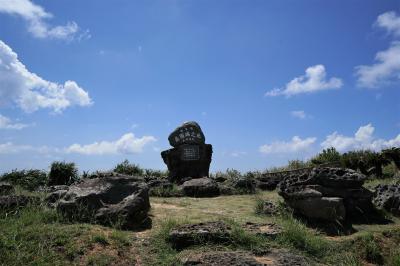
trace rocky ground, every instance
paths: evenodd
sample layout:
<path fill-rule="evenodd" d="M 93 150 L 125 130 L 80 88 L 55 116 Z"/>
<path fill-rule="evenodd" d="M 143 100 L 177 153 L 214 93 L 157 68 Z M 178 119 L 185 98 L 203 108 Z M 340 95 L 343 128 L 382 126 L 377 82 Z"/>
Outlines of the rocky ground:
<path fill-rule="evenodd" d="M 0 265 L 400 265 L 400 219 L 395 216 L 398 206 L 399 199 L 389 193 L 398 189 L 393 185 L 398 181 L 384 180 L 376 191 L 375 201 L 383 207 L 388 206 L 386 211 L 381 211 L 388 223 L 353 223 L 351 233 L 346 232 L 341 235 L 331 236 L 294 215 L 284 204 L 284 199 L 275 191 L 258 191 L 254 194 L 232 195 L 195 198 L 182 195 L 174 196 L 175 190 L 166 197 L 149 196 L 150 207 L 147 214 L 152 226 L 144 228 L 125 225 L 125 215 L 119 224 L 113 214 L 117 210 L 130 215 L 137 212 L 144 216 L 148 208 L 139 208 L 138 200 L 146 202 L 141 185 L 127 181 L 131 190 L 121 197 L 120 202 L 101 200 L 89 196 L 96 207 L 93 212 L 94 220 L 88 219 L 77 223 L 50 206 L 59 198 L 63 198 L 63 204 L 77 208 L 76 199 L 87 199 L 89 192 L 82 188 L 63 188 L 31 193 L 2 185 L 0 203 L 7 207 L 2 210 L 0 218 Z M 106 197 L 116 191 L 103 190 L 113 181 L 104 180 L 98 184 L 97 196 Z M 365 181 L 363 187 L 373 191 L 377 183 Z M 206 181 L 204 185 L 214 191 L 216 189 Z M 102 219 L 106 210 L 110 219 Z M 193 184 L 188 183 L 189 190 L 192 194 Z M 133 191 L 137 197 L 126 196 Z M 356 189 L 362 189 L 358 183 Z M 79 191 L 72 194 L 73 189 Z M 12 198 L 6 195 L 12 193 Z"/>

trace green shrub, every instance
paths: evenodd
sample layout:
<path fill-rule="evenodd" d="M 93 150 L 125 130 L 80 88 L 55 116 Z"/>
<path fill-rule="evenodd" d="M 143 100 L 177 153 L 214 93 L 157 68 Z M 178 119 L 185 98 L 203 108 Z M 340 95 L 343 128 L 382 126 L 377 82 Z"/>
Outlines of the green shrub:
<path fill-rule="evenodd" d="M 330 148 L 326 149 L 325 149 L 320 153 L 311 159 L 311 163 L 315 165 L 317 165 L 327 163 L 339 162 L 341 160 L 341 156 L 339 152 L 333 147 Z"/>
<path fill-rule="evenodd" d="M 32 169 L 28 170 L 21 170 L 19 171 L 15 169 L 8 173 L 3 174 L 1 178 L 0 179 L 2 181 L 6 181 L 12 184 L 13 185 L 20 186 L 25 189 L 31 191 L 32 191 L 38 188 L 38 187 L 46 185 L 47 181 L 47 175 L 45 171 Z"/>
<path fill-rule="evenodd" d="M 382 251 L 380 247 L 376 241 L 373 234 L 372 233 L 368 233 L 368 234 L 362 236 L 357 239 L 358 241 L 358 249 L 360 253 L 361 251 L 361 256 L 369 262 L 374 263 L 381 265 L 383 262 Z"/>
<path fill-rule="evenodd" d="M 168 177 L 168 170 L 164 171 L 160 170 L 146 169 L 144 171 L 144 175 L 147 177 L 153 177 L 164 178 Z"/>
<path fill-rule="evenodd" d="M 109 243 L 106 236 L 103 234 L 97 234 L 92 236 L 92 241 L 93 243 L 97 243 L 102 245 L 104 246 L 109 245 Z"/>
<path fill-rule="evenodd" d="M 133 175 L 131 176 L 138 175 L 142 175 L 144 174 L 144 170 L 138 165 L 134 164 L 131 164 L 128 160 L 124 160 L 122 163 L 116 164 L 118 165 L 114 168 L 114 172 L 115 172 L 128 175 Z"/>
<path fill-rule="evenodd" d="M 78 171 L 75 165 L 75 163 L 69 163 L 57 161 L 56 161 L 51 164 L 51 168 L 49 173 L 49 177 L 48 184 L 51 185 L 69 185 L 78 180 Z"/>

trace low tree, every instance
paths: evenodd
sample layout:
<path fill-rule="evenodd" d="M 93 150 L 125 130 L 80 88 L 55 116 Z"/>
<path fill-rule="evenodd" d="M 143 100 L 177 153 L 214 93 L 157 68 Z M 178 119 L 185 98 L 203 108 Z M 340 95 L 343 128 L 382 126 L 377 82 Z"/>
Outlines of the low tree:
<path fill-rule="evenodd" d="M 127 159 L 121 163 L 117 164 L 113 171 L 119 173 L 129 175 L 133 175 L 131 176 L 138 175 L 142 175 L 144 174 L 144 170 L 138 165 L 130 163 Z"/>
<path fill-rule="evenodd" d="M 341 154 L 333 147 L 329 147 L 331 148 L 324 149 L 317 155 L 311 159 L 311 163 L 315 165 L 317 165 L 327 163 L 333 163 L 340 162 L 341 158 Z"/>

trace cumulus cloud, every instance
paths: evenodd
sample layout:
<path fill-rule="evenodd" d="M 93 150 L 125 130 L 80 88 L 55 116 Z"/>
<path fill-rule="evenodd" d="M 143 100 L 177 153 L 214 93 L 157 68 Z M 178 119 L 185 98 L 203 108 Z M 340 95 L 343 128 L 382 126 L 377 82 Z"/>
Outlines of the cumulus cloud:
<path fill-rule="evenodd" d="M 134 137 L 136 136 L 132 133 L 125 134 L 119 139 L 115 141 L 107 141 L 95 142 L 91 144 L 83 145 L 78 144 L 74 144 L 65 149 L 67 153 L 76 153 L 88 155 L 93 155 L 116 154 L 127 154 L 140 153 L 143 149 L 146 144 L 153 142 L 157 140 L 154 136 L 144 136 L 140 138 Z"/>
<path fill-rule="evenodd" d="M 375 88 L 400 80 L 400 41 L 393 40 L 387 50 L 377 52 L 375 56 L 375 63 L 371 65 L 361 65 L 355 67 L 355 74 L 357 77 L 357 84 L 359 87 L 370 88 Z M 397 16 L 395 12 L 387 12 L 378 16 L 375 25 L 382 28 L 395 37 L 400 37 L 400 16 Z"/>
<path fill-rule="evenodd" d="M 11 119 L 0 114 L 0 129 L 14 129 L 19 130 L 29 126 L 28 124 L 18 123 L 13 123 Z"/>
<path fill-rule="evenodd" d="M 292 116 L 299 119 L 306 119 L 307 117 L 307 113 L 306 115 L 305 111 L 301 110 L 296 110 L 298 111 L 291 111 L 290 115 L 291 113 L 291 117 Z"/>
<path fill-rule="evenodd" d="M 382 14 L 378 16 L 376 23 L 377 26 L 382 28 L 386 30 L 389 34 L 392 34 L 396 36 L 400 36 L 400 16 L 397 16 L 396 12 L 391 11 Z"/>
<path fill-rule="evenodd" d="M 356 67 L 356 73 L 358 86 L 368 88 L 375 88 L 381 85 L 383 85 L 392 81 L 400 80 L 400 42 L 396 41 L 397 42 L 392 42 L 391 46 L 387 50 L 378 52 L 375 57 L 376 63 L 371 65 L 361 65 Z"/>
<path fill-rule="evenodd" d="M 71 40 L 76 37 L 79 39 L 86 38 L 90 38 L 90 35 L 88 31 L 78 34 L 80 32 L 79 27 L 76 22 L 69 22 L 63 26 L 51 26 L 45 21 L 54 17 L 51 13 L 45 11 L 44 8 L 36 4 L 29 0 L 0 0 L 0 13 L 4 13 L 16 16 L 23 18 L 28 24 L 28 30 L 34 37 L 41 38 L 47 38 L 60 39 Z"/>
<path fill-rule="evenodd" d="M 286 85 L 284 88 L 275 88 L 265 94 L 265 96 L 275 96 L 284 95 L 288 97 L 299 94 L 306 93 L 310 93 L 318 91 L 326 90 L 335 89 L 342 87 L 343 83 L 341 79 L 334 77 L 327 79 L 326 75 L 327 76 L 325 68 L 323 65 L 316 65 L 307 68 L 304 75 L 295 78 L 288 83 Z"/>
<path fill-rule="evenodd" d="M 268 154 L 275 154 L 292 153 L 303 152 L 309 150 L 314 143 L 315 143 L 316 139 L 315 137 L 311 137 L 303 139 L 302 140 L 299 136 L 295 136 L 291 139 L 292 140 L 287 142 L 283 141 L 279 141 L 273 142 L 270 144 L 266 144 L 260 147 L 259 150 L 261 153 Z"/>
<path fill-rule="evenodd" d="M 326 138 L 321 144 L 322 148 L 335 147 L 338 151 L 343 152 L 351 150 L 355 150 L 366 149 L 378 151 L 385 148 L 396 147 L 400 147 L 400 133 L 395 138 L 387 140 L 374 137 L 375 129 L 370 122 L 369 124 L 360 127 L 353 136 L 345 136 L 334 132 L 326 137 Z"/>
<path fill-rule="evenodd" d="M 69 107 L 74 105 L 83 106 L 88 106 L 92 104 L 89 94 L 74 81 L 68 79 L 64 84 L 48 81 L 29 71 L 22 62 L 20 62 L 16 53 L 6 44 L 0 40 L 0 104 L 15 104 L 26 112 L 33 112 L 41 108 L 46 108 L 51 109 L 56 112 L 60 112 Z"/>

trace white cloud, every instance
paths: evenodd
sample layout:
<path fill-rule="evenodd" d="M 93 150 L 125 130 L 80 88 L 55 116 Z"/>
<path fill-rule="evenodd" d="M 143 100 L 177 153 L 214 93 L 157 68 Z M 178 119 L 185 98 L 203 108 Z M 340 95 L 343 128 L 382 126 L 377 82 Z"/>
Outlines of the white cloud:
<path fill-rule="evenodd" d="M 69 80 L 62 84 L 45 80 L 34 73 L 30 72 L 19 60 L 17 54 L 6 44 L 0 40 L 0 104 L 7 104 L 14 103 L 26 112 L 32 112 L 42 108 L 47 108 L 52 109 L 56 112 L 60 112 L 66 108 L 75 105 L 84 106 L 88 106 L 92 104 L 89 94 L 84 90 L 74 81 Z"/>
<path fill-rule="evenodd" d="M 153 142 L 157 140 L 154 136 L 144 136 L 140 138 L 134 137 L 136 136 L 132 133 L 125 134 L 119 139 L 115 141 L 107 141 L 95 142 L 91 144 L 83 145 L 78 144 L 74 144 L 65 149 L 67 153 L 76 153 L 88 155 L 93 155 L 116 154 L 125 154 L 140 153 L 143 149 L 146 144 Z"/>
<path fill-rule="evenodd" d="M 242 157 L 247 155 L 247 152 L 241 151 L 233 151 L 235 152 L 231 152 L 230 155 L 230 156 L 235 157 Z"/>
<path fill-rule="evenodd" d="M 292 116 L 296 118 L 302 119 L 306 119 L 307 117 L 307 113 L 306 115 L 305 111 L 301 110 L 296 110 L 298 111 L 291 111 L 290 115 L 291 113 L 291 117 Z"/>
<path fill-rule="evenodd" d="M 383 139 L 378 139 L 373 136 L 375 129 L 371 123 L 364 126 L 361 126 L 353 136 L 345 136 L 334 132 L 326 137 L 325 141 L 321 143 L 322 148 L 335 147 L 338 151 L 343 152 L 351 150 L 355 150 L 366 149 L 378 151 L 385 148 L 396 147 L 400 146 L 400 133 L 395 138 L 387 140 Z"/>
<path fill-rule="evenodd" d="M 0 143 L 0 154 L 14 154 L 24 152 L 34 152 L 44 154 L 54 153 L 59 152 L 59 149 L 55 148 L 51 148 L 46 146 L 35 147 L 30 145 L 21 145 L 15 144 L 11 142 L 8 142 L 4 143 Z"/>
<path fill-rule="evenodd" d="M 387 50 L 378 52 L 375 57 L 376 63 L 372 65 L 362 65 L 356 67 L 356 74 L 358 78 L 358 86 L 363 87 L 370 88 L 374 88 L 389 82 L 391 81 L 400 80 L 400 42 L 392 42 L 391 46 Z"/>
<path fill-rule="evenodd" d="M 29 125 L 21 123 L 13 123 L 10 118 L 4 116 L 0 114 L 0 129 L 14 129 L 19 130 L 29 126 Z"/>
<path fill-rule="evenodd" d="M 382 28 L 386 29 L 387 32 L 396 36 L 400 36 L 400 16 L 397 16 L 396 12 L 391 11 L 382 14 L 378 16 L 376 23 L 376 25 Z"/>
<path fill-rule="evenodd" d="M 388 49 L 378 52 L 375 56 L 375 63 L 371 65 L 362 65 L 355 67 L 355 73 L 357 77 L 357 84 L 359 87 L 374 88 L 385 85 L 392 82 L 398 81 L 400 78 L 400 41 L 392 41 Z M 375 25 L 385 29 L 389 33 L 396 37 L 400 37 L 400 17 L 394 12 L 387 12 L 378 16 Z"/>
<path fill-rule="evenodd" d="M 90 38 L 90 34 L 86 31 L 76 36 L 79 32 L 79 28 L 76 22 L 69 22 L 63 26 L 51 26 L 46 23 L 46 20 L 52 19 L 53 15 L 45 11 L 43 7 L 35 4 L 29 0 L 0 0 L 0 13 L 5 13 L 7 14 L 19 16 L 26 20 L 28 24 L 28 30 L 34 37 L 41 38 L 47 38 L 60 39 L 71 40 L 76 37 L 79 39 L 86 38 Z"/>
<path fill-rule="evenodd" d="M 315 137 L 311 137 L 303 139 L 302 139 L 298 136 L 294 136 L 289 142 L 281 141 L 272 142 L 271 144 L 267 144 L 260 147 L 259 150 L 261 153 L 268 154 L 290 153 L 294 153 L 301 152 L 309 150 L 314 143 L 315 143 L 316 139 Z"/>
<path fill-rule="evenodd" d="M 327 79 L 326 76 L 326 71 L 324 65 L 317 65 L 306 68 L 305 75 L 295 78 L 288 83 L 286 85 L 284 88 L 275 88 L 265 94 L 265 96 L 275 96 L 284 95 L 288 97 L 298 94 L 306 93 L 310 93 L 318 91 L 333 89 L 337 89 L 342 87 L 343 83 L 341 79 L 334 77 Z"/>

